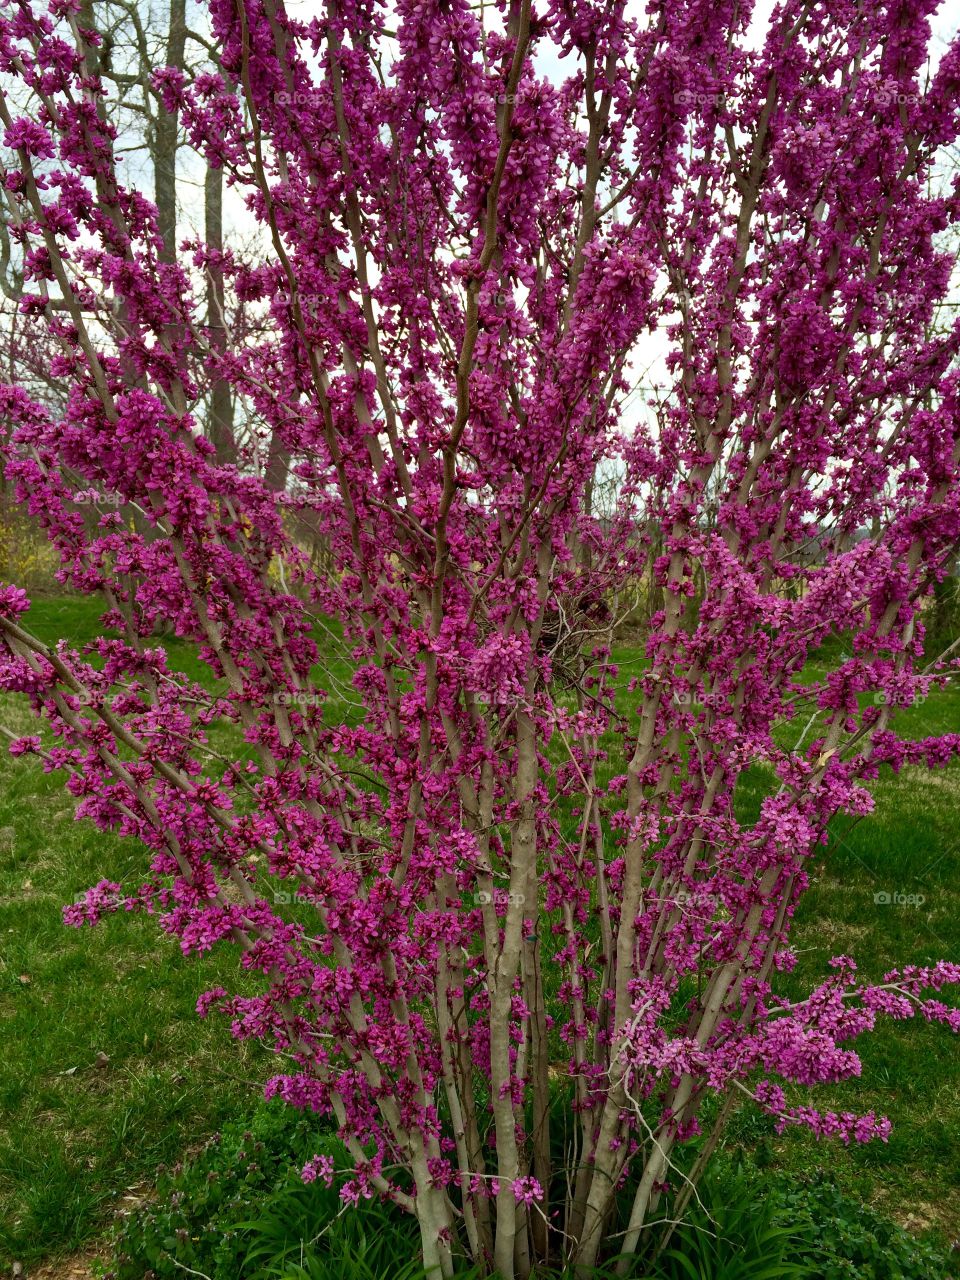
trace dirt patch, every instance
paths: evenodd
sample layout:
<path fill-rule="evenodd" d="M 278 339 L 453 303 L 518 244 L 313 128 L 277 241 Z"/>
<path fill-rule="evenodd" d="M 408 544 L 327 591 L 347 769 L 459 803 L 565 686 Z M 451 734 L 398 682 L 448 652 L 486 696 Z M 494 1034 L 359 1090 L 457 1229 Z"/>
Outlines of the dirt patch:
<path fill-rule="evenodd" d="M 956 1211 L 949 1200 L 936 1203 L 921 1199 L 912 1200 L 909 1207 L 903 1203 L 900 1194 L 892 1189 L 884 1188 L 872 1197 L 873 1206 L 906 1230 L 917 1235 L 934 1228 L 949 1239 L 957 1235 L 958 1223 Z M 955 1250 L 960 1244 L 960 1239 L 955 1239 L 953 1246 Z"/>
<path fill-rule="evenodd" d="M 19 1264 L 14 1263 L 11 1274 L 19 1280 L 94 1280 L 93 1262 L 98 1261 L 105 1261 L 108 1254 L 102 1249 L 88 1250 L 82 1253 L 63 1259 L 17 1269 Z"/>
<path fill-rule="evenodd" d="M 826 916 L 809 921 L 807 927 L 826 940 L 832 942 L 840 939 L 844 939 L 856 941 L 868 935 L 871 931 L 867 926 L 857 925 L 844 921 L 839 921 Z M 802 931 L 798 928 L 798 934 Z"/>

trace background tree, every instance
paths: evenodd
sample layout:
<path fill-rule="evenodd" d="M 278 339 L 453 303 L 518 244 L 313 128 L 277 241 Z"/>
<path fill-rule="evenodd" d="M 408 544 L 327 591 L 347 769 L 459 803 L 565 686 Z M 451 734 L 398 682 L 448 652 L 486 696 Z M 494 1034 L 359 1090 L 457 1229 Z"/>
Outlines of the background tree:
<path fill-rule="evenodd" d="M 892 731 L 891 714 L 950 673 L 923 657 L 919 604 L 948 570 L 960 536 L 957 327 L 929 327 L 955 266 L 940 237 L 958 219 L 957 183 L 939 182 L 941 154 L 959 134 L 960 42 L 929 64 L 929 1 L 782 3 L 757 47 L 739 1 L 664 0 L 635 17 L 618 0 L 534 10 L 529 0 L 492 7 L 337 0 L 302 22 L 271 0 L 212 0 L 212 66 L 156 75 L 165 108 L 267 232 L 270 256 L 248 263 L 213 243 L 173 257 L 158 208 L 119 182 L 104 82 L 89 73 L 97 39 L 67 0 L 43 14 L 18 4 L 0 27 L 0 70 L 32 110 L 0 105 L 13 233 L 31 289 L 22 302 L 57 341 L 58 407 L 7 385 L 2 409 L 16 429 L 8 470 L 77 589 L 104 594 L 106 635 L 88 652 L 42 645 L 23 624 L 24 591 L 0 592 L 1 686 L 26 694 L 49 730 L 12 744 L 65 770 L 81 816 L 144 841 L 143 885 L 99 884 L 65 914 L 76 925 L 118 908 L 150 910 L 188 952 L 233 943 L 264 985 L 257 998 L 212 990 L 199 1001 L 285 1058 L 268 1091 L 335 1118 L 357 1164 L 342 1197 L 383 1194 L 417 1215 L 426 1263 L 448 1277 L 461 1250 L 508 1280 L 566 1256 L 586 1275 L 599 1257 L 647 1248 L 654 1214 L 681 1212 L 738 1094 L 790 1123 L 847 1141 L 886 1137 L 888 1121 L 805 1106 L 799 1088 L 859 1072 L 851 1041 L 882 1017 L 922 1016 L 960 1030 L 960 1010 L 937 994 L 960 979 L 947 960 L 863 979 L 845 955 L 803 1001 L 781 995 L 792 916 L 832 817 L 870 811 L 868 783 L 883 768 L 950 760 L 960 734 L 910 742 Z M 202 411 L 218 379 L 262 426 L 281 480 L 210 444 Z M 662 593 L 627 707 L 614 701 L 611 631 L 641 581 Z M 214 265 L 224 298 L 268 307 L 270 324 L 211 337 L 194 275 Z M 159 622 L 195 642 L 217 681 L 213 694 L 175 673 L 148 639 Z M 639 421 L 626 412 L 633 368 L 654 340 L 666 348 L 658 390 Z M 563 1056 L 576 1137 L 559 1161 L 551 1133 L 551 1061 Z M 331 701 L 336 621 L 353 667 L 353 713 L 345 721 Z M 755 822 L 737 820 L 737 779 L 760 761 L 772 779 Z M 852 649 L 822 680 L 803 676 L 807 658 L 838 634 Z M 297 512 L 326 538 L 327 559 L 310 563 L 283 512 Z M 92 530 L 76 506 L 81 484 L 117 497 Z M 211 722 L 237 726 L 230 756 L 210 746 Z M 297 911 L 277 908 L 277 887 L 298 891 Z M 320 1157 L 303 1176 L 334 1176 Z"/>
<path fill-rule="evenodd" d="M 166 7 L 142 6 L 123 0 L 86 0 L 77 13 L 80 29 L 94 33 L 97 41 L 86 46 L 86 68 L 111 90 L 101 99 L 101 110 L 119 132 L 114 150 L 132 184 L 152 184 L 165 262 L 175 260 L 179 239 L 200 236 L 215 253 L 224 251 L 223 171 L 203 163 L 182 136 L 176 108 L 168 111 L 151 79 L 157 66 L 169 66 L 189 75 L 193 65 L 215 55 L 204 11 L 191 5 L 189 16 L 197 30 L 189 25 L 186 0 L 170 0 Z M 31 377 L 45 379 L 45 395 L 55 402 L 62 385 L 44 374 L 49 365 L 49 341 L 41 325 L 16 315 L 24 289 L 22 256 L 11 240 L 6 220 L 0 221 L 0 283 L 10 308 L 11 337 L 26 326 L 30 335 L 28 343 L 9 342 L 9 357 L 29 362 L 13 380 L 25 384 Z M 224 458 L 237 448 L 233 435 L 233 402 L 227 383 L 215 379 L 208 390 L 207 429 Z M 232 321 L 225 313 L 221 273 L 214 257 L 207 273 L 207 303 L 206 326 L 214 349 L 223 352 L 225 327 Z M 250 235 L 237 238 L 236 251 L 250 254 Z M 202 204 L 195 195 L 197 169 L 203 192 Z M 192 214 L 198 207 L 203 209 L 199 226 Z"/>

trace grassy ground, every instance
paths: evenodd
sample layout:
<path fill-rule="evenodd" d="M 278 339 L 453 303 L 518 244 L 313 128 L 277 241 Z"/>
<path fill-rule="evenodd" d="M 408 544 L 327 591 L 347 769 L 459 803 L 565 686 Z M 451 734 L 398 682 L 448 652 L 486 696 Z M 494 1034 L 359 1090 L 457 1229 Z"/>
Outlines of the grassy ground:
<path fill-rule="evenodd" d="M 825 976 L 831 955 L 852 954 L 866 977 L 877 978 L 894 965 L 960 958 L 960 767 L 955 763 L 943 771 L 907 768 L 896 776 L 887 768 L 873 788 L 875 813 L 855 824 L 845 817 L 836 821 L 813 884 L 798 908 L 793 938 L 799 953 L 798 967 L 785 989 L 798 997 Z M 798 1173 L 828 1167 L 846 1187 L 910 1228 L 936 1227 L 950 1239 L 960 1238 L 960 1061 L 955 1038 L 943 1028 L 918 1020 L 904 1023 L 881 1022 L 875 1032 L 856 1043 L 864 1065 L 860 1080 L 806 1092 L 808 1102 L 837 1110 L 874 1111 L 890 1117 L 894 1126 L 889 1142 L 850 1147 L 823 1143 L 797 1130 L 776 1138 L 772 1122 L 749 1106 L 741 1107 L 730 1128 L 731 1141 L 748 1149 L 756 1161 Z M 960 689 L 933 694 L 925 703 L 897 715 L 895 729 L 914 739 L 960 728 Z M 771 779 L 755 769 L 742 782 L 737 808 L 743 819 L 755 813 Z M 897 894 L 916 899 L 916 905 L 895 902 Z"/>
<path fill-rule="evenodd" d="M 13 759 L 0 752 L 0 1093 L 0 1258 L 28 1263 L 47 1254 L 75 1249 L 103 1224 L 111 1201 L 148 1194 L 158 1162 L 173 1163 L 193 1140 L 203 1140 L 249 1100 L 250 1091 L 268 1076 L 268 1054 L 254 1046 L 236 1046 L 222 1021 L 201 1022 L 193 1011 L 199 993 L 226 978 L 236 982 L 237 962 L 227 954 L 188 961 L 150 918 L 108 917 L 96 929 L 70 930 L 61 923 L 62 906 L 102 877 L 134 883 L 145 864 L 137 842 L 113 837 L 73 819 L 74 809 L 62 775 L 46 774 L 36 759 Z M 95 635 L 97 611 L 87 601 L 45 600 L 32 610 L 27 622 L 47 641 L 62 635 L 79 644 Z M 6 697 L 0 710 L 0 722 L 15 731 L 29 732 L 30 721 L 20 699 Z M 192 654 L 168 642 L 180 668 L 190 669 Z"/>
<path fill-rule="evenodd" d="M 154 1169 L 218 1128 L 270 1073 L 271 1059 L 255 1046 L 237 1047 L 216 1017 L 202 1024 L 192 1011 L 199 992 L 238 973 L 230 953 L 187 962 L 149 920 L 114 916 L 93 930 L 67 930 L 60 923 L 61 906 L 98 879 L 134 880 L 144 862 L 135 842 L 113 838 L 73 821 L 73 806 L 59 775 L 46 775 L 35 761 L 0 756 L 0 1118 L 0 1258 L 35 1259 L 76 1248 L 100 1229 L 114 1204 L 149 1193 Z M 839 822 L 815 885 L 803 902 L 794 937 L 802 957 L 792 984 L 798 992 L 823 976 L 830 955 L 852 952 L 872 978 L 896 963 L 923 963 L 960 954 L 960 768 L 936 773 L 910 770 L 875 785 L 876 813 L 853 828 Z M 960 1236 L 960 1059 L 948 1032 L 924 1025 L 890 1024 L 861 1044 L 863 1080 L 817 1092 L 819 1105 L 888 1113 L 896 1124 L 889 1143 L 848 1150 L 794 1133 L 777 1138 L 769 1120 L 743 1107 L 731 1122 L 728 1142 L 761 1164 L 796 1172 L 828 1166 L 847 1188 L 878 1204 L 904 1224 Z M 49 598 L 36 603 L 26 622 L 40 637 L 82 643 L 98 634 L 96 603 Z M 959 691 L 935 695 L 897 724 L 916 737 L 960 726 Z M 738 810 L 748 820 L 771 782 L 759 768 L 743 779 Z M 199 679 L 202 670 L 188 647 L 164 640 L 172 664 Z M 18 699 L 2 699 L 0 723 L 27 732 L 28 718 Z M 924 896 L 919 907 L 877 902 L 880 893 Z M 636 671 L 637 653 L 621 652 L 623 682 Z"/>

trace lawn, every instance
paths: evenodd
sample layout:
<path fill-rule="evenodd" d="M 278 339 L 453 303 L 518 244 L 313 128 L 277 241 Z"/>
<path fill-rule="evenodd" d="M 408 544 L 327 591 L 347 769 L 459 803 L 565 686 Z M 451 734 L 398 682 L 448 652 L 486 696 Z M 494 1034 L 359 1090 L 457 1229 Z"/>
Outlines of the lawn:
<path fill-rule="evenodd" d="M 852 827 L 849 819 L 837 821 L 814 883 L 799 907 L 793 936 L 800 958 L 788 989 L 798 996 L 825 975 L 827 959 L 836 954 L 852 954 L 866 976 L 879 977 L 894 964 L 923 964 L 960 957 L 960 770 L 956 765 L 939 772 L 908 768 L 895 778 L 889 771 L 874 787 L 875 813 Z M 881 1022 L 875 1032 L 856 1043 L 864 1064 L 861 1079 L 807 1094 L 814 1105 L 889 1115 L 894 1125 L 889 1141 L 850 1147 L 823 1143 L 796 1129 L 776 1138 L 772 1122 L 750 1107 L 741 1107 L 730 1127 L 730 1139 L 749 1149 L 755 1161 L 796 1172 L 828 1167 L 842 1185 L 912 1229 L 934 1226 L 951 1239 L 960 1238 L 960 1058 L 955 1040 L 942 1029 L 917 1020 L 906 1023 Z M 952 690 L 903 715 L 913 737 L 960 726 L 960 695 Z M 746 785 L 741 800 L 744 812 L 758 801 Z M 894 901 L 897 894 L 916 903 Z"/>
<path fill-rule="evenodd" d="M 61 923 L 62 906 L 100 878 L 134 881 L 144 864 L 137 842 L 101 833 L 90 823 L 74 821 L 74 806 L 59 774 L 47 774 L 35 758 L 13 759 L 4 752 L 0 757 L 0 1011 L 4 1030 L 0 1064 L 0 1256 L 25 1262 L 79 1246 L 102 1227 L 112 1202 L 149 1193 L 158 1162 L 171 1163 L 238 1110 L 267 1073 L 269 1055 L 253 1046 L 236 1046 L 222 1021 L 200 1022 L 194 1011 L 198 994 L 237 969 L 229 954 L 188 960 L 152 920 L 128 916 L 107 918 L 97 929 L 70 930 Z M 46 641 L 63 635 L 78 644 L 96 634 L 97 610 L 86 600 L 43 600 L 27 620 Z M 4 697 L 0 725 L 27 733 L 31 721 L 21 698 Z"/>
<path fill-rule="evenodd" d="M 135 881 L 144 860 L 138 845 L 73 821 L 73 806 L 61 776 L 46 774 L 36 760 L 12 759 L 0 754 L 0 1009 L 4 1031 L 0 1062 L 0 1257 L 31 1261 L 71 1251 L 101 1232 L 113 1209 L 149 1194 L 158 1163 L 172 1163 L 245 1108 L 272 1069 L 273 1058 L 255 1045 L 237 1046 L 220 1020 L 199 1021 L 193 1011 L 198 994 L 212 984 L 238 981 L 236 961 L 229 952 L 187 961 L 149 919 L 112 917 L 93 930 L 66 930 L 60 919 L 62 905 L 99 878 Z M 790 986 L 798 993 L 823 976 L 830 955 L 852 953 L 866 975 L 877 977 L 893 963 L 921 963 L 960 956 L 960 768 L 935 773 L 910 769 L 875 784 L 876 812 L 855 826 L 838 822 L 793 934 L 801 959 Z M 910 1227 L 933 1227 L 949 1238 L 960 1237 L 960 1054 L 943 1028 L 889 1023 L 859 1045 L 864 1061 L 863 1080 L 816 1092 L 818 1105 L 888 1113 L 895 1123 L 890 1142 L 847 1150 L 794 1132 L 777 1138 L 769 1120 L 745 1106 L 732 1119 L 727 1142 L 762 1166 L 800 1173 L 827 1166 L 844 1186 Z M 46 641 L 64 637 L 77 646 L 97 635 L 98 606 L 87 600 L 48 598 L 37 601 L 25 622 Z M 960 691 L 952 689 L 903 714 L 897 726 L 917 737 L 960 727 Z M 745 778 L 737 798 L 740 816 L 749 820 L 771 780 L 759 768 Z M 3 697 L 0 724 L 24 733 L 30 722 L 21 698 Z M 201 669 L 189 647 L 164 639 L 172 665 L 201 679 Z M 347 666 L 337 661 L 342 715 L 350 715 Z M 624 684 L 640 660 L 635 650 L 618 652 Z"/>

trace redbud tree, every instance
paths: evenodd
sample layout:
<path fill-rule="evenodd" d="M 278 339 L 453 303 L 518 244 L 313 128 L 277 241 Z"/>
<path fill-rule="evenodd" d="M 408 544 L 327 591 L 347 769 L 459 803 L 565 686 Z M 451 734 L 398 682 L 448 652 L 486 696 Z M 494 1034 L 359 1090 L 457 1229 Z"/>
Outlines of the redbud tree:
<path fill-rule="evenodd" d="M 852 1041 L 882 1017 L 921 1016 L 960 1031 L 960 1010 L 937 994 L 960 978 L 948 960 L 861 978 L 845 955 L 802 1000 L 783 995 L 792 919 L 835 815 L 870 812 L 869 781 L 906 763 L 945 766 L 960 749 L 960 734 L 906 741 L 890 717 L 949 674 L 923 647 L 923 605 L 960 541 L 958 324 L 935 322 L 952 280 L 948 243 L 960 196 L 942 161 L 960 131 L 960 43 L 933 45 L 933 0 L 784 0 L 758 33 L 748 0 L 537 0 L 324 0 L 314 16 L 292 17 L 278 0 L 209 0 L 210 65 L 155 73 L 167 107 L 262 232 L 265 250 L 254 262 L 194 241 L 164 246 L 155 209 L 123 176 L 90 31 L 75 0 L 6 3 L 0 28 L 2 175 L 8 222 L 28 283 L 21 304 L 52 336 L 56 406 L 4 384 L 8 479 L 59 553 L 63 584 L 104 599 L 104 635 L 86 650 L 36 640 L 15 583 L 0 595 L 1 687 L 25 695 L 45 728 L 10 745 L 65 773 L 80 816 L 144 844 L 142 884 L 99 883 L 65 913 L 76 926 L 121 909 L 150 912 L 187 953 L 232 946 L 257 987 L 206 992 L 199 1004 L 283 1059 L 266 1091 L 332 1120 L 355 1161 L 342 1198 L 385 1196 L 417 1218 L 426 1265 L 448 1278 L 463 1254 L 508 1280 L 565 1260 L 585 1275 L 600 1260 L 649 1248 L 653 1222 L 682 1212 L 734 1102 L 747 1095 L 778 1121 L 853 1142 L 886 1137 L 887 1120 L 805 1106 L 803 1088 L 860 1072 Z M 212 385 L 228 385 L 251 445 L 224 462 L 202 430 Z M 211 271 L 229 299 L 264 313 L 254 342 L 203 312 Z M 158 627 L 194 644 L 212 677 L 201 684 L 170 668 Z M 759 765 L 769 780 L 756 820 L 737 818 L 737 779 Z M 611 638 L 630 610 L 641 633 L 633 672 L 617 673 Z M 267 485 L 257 440 L 280 441 L 289 465 L 283 490 Z M 803 674 L 811 654 L 841 635 L 846 652 L 822 678 Z M 333 677 L 338 636 L 350 656 L 349 715 Z M 227 752 L 210 744 L 215 723 L 232 731 Z M 573 1120 L 557 1142 L 557 1097 Z M 335 1176 L 319 1155 L 304 1178 Z M 325 548 L 307 555 L 304 528 Z"/>

